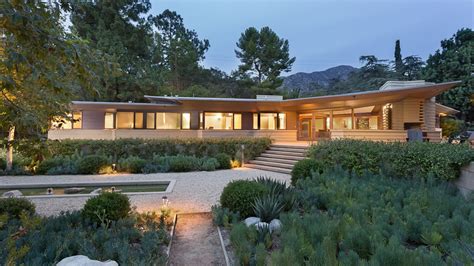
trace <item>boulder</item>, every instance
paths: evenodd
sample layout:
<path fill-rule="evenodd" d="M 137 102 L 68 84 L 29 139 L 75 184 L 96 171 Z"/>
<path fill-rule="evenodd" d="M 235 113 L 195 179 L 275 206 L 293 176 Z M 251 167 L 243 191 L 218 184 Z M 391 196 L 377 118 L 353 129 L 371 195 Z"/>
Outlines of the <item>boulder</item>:
<path fill-rule="evenodd" d="M 249 217 L 245 219 L 244 223 L 245 223 L 247 227 L 249 227 L 258 223 L 262 220 L 261 219 L 257 217 Z"/>
<path fill-rule="evenodd" d="M 76 194 L 81 192 L 85 190 L 85 188 L 81 187 L 72 187 L 70 188 L 65 188 L 64 190 L 64 194 Z"/>
<path fill-rule="evenodd" d="M 89 193 L 92 194 L 98 194 L 102 193 L 102 188 L 98 188 L 96 189 Z"/>
<path fill-rule="evenodd" d="M 281 232 L 282 224 L 280 220 L 278 219 L 274 219 L 270 222 L 269 227 L 271 232 L 274 232 L 278 234 Z"/>
<path fill-rule="evenodd" d="M 4 197 L 19 197 L 23 195 L 21 191 L 17 190 L 13 190 L 5 192 L 1 195 Z"/>
<path fill-rule="evenodd" d="M 110 260 L 108 260 L 104 262 L 89 259 L 87 256 L 81 255 L 77 255 L 75 256 L 67 257 L 61 260 L 57 265 L 58 266 L 118 266 L 118 263 L 114 261 Z"/>

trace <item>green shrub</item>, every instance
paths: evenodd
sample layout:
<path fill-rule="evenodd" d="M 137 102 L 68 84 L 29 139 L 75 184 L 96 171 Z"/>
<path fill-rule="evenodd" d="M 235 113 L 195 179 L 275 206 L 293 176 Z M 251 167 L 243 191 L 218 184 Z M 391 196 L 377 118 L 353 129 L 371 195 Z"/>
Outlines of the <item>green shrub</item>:
<path fill-rule="evenodd" d="M 284 204 L 279 195 L 273 194 L 267 194 L 256 199 L 252 206 L 254 213 L 258 217 L 264 222 L 270 223 L 273 219 L 277 219 L 284 208 Z"/>
<path fill-rule="evenodd" d="M 102 168 L 108 165 L 108 161 L 107 157 L 100 155 L 88 155 L 80 159 L 77 163 L 77 169 L 79 174 L 96 174 L 100 172 Z"/>
<path fill-rule="evenodd" d="M 75 154 L 71 156 L 57 156 L 43 160 L 38 166 L 36 170 L 36 174 L 58 175 L 65 174 L 77 174 L 77 163 L 81 158 L 79 155 Z"/>
<path fill-rule="evenodd" d="M 318 161 L 326 168 L 332 168 L 339 165 L 346 170 L 360 174 L 364 172 L 368 172 L 376 174 L 383 171 L 390 176 L 395 177 L 410 178 L 417 177 L 425 179 L 431 176 L 443 180 L 453 180 L 459 177 L 461 167 L 474 160 L 474 150 L 465 145 L 440 144 L 432 143 L 415 142 L 405 143 L 390 143 L 355 140 L 335 140 L 333 141 L 321 142 L 311 147 L 309 152 L 309 156 Z"/>
<path fill-rule="evenodd" d="M 106 192 L 96 196 L 88 199 L 82 211 L 83 216 L 98 224 L 105 223 L 108 221 L 116 221 L 122 218 L 127 217 L 131 210 L 129 200 L 127 196 L 119 193 Z"/>
<path fill-rule="evenodd" d="M 6 169 L 6 161 L 2 158 L 0 158 L 0 170 L 2 170 Z"/>
<path fill-rule="evenodd" d="M 58 156 L 50 158 L 49 158 L 42 161 L 38 166 L 36 170 L 36 173 L 39 174 L 45 174 L 50 170 L 54 168 L 59 167 L 65 164 L 66 158 L 62 156 Z"/>
<path fill-rule="evenodd" d="M 231 162 L 231 157 L 228 155 L 224 153 L 221 153 L 217 154 L 213 157 L 217 159 L 219 167 L 217 168 L 222 169 L 229 169 L 232 167 Z"/>
<path fill-rule="evenodd" d="M 310 177 L 312 172 L 317 172 L 321 173 L 324 167 L 324 166 L 320 161 L 312 159 L 304 159 L 302 160 L 297 162 L 294 166 L 291 173 L 291 181 L 292 185 L 296 185 L 296 183 L 299 179 L 303 179 L 309 177 Z"/>
<path fill-rule="evenodd" d="M 168 158 L 169 167 L 169 171 L 174 172 L 186 172 L 199 170 L 200 168 L 201 163 L 199 159 L 193 156 L 189 156 L 179 155 L 177 156 L 172 156 Z"/>
<path fill-rule="evenodd" d="M 217 169 L 219 165 L 219 163 L 216 158 L 204 158 L 202 163 L 201 165 L 201 169 L 199 170 L 206 171 L 213 171 Z"/>
<path fill-rule="evenodd" d="M 10 217 L 15 218 L 19 218 L 19 217 L 22 212 L 26 212 L 29 216 L 35 214 L 35 205 L 31 202 L 28 200 L 24 198 L 0 198 L 0 215 L 2 215 L 6 214 Z"/>
<path fill-rule="evenodd" d="M 123 159 L 119 160 L 119 164 L 118 164 L 120 172 L 121 171 L 125 171 L 131 173 L 142 173 L 144 168 L 147 163 L 147 161 L 138 157 L 134 156 L 132 156 L 125 159 Z"/>
<path fill-rule="evenodd" d="M 212 207 L 211 205 L 211 210 L 213 219 L 213 223 L 218 226 L 223 226 L 228 227 L 232 224 L 236 224 L 239 220 L 239 214 L 237 213 L 232 212 L 228 209 L 227 208 L 223 208 L 217 205 L 213 205 Z"/>
<path fill-rule="evenodd" d="M 238 181 L 233 181 L 226 185 L 222 193 L 220 198 L 220 202 L 223 208 L 227 208 L 233 212 L 238 212 L 243 219 L 255 214 L 252 208 L 252 204 L 253 204 L 257 198 L 265 194 L 266 188 L 261 184 L 257 182 L 248 180 L 236 180 Z"/>

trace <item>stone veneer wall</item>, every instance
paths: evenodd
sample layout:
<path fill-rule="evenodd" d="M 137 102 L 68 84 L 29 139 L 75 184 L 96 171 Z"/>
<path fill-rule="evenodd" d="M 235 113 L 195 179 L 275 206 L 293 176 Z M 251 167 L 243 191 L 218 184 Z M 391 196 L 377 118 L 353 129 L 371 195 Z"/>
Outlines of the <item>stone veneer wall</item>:
<path fill-rule="evenodd" d="M 462 168 L 460 177 L 455 183 L 463 195 L 467 196 L 469 193 L 474 192 L 474 162 L 471 162 L 470 164 Z"/>

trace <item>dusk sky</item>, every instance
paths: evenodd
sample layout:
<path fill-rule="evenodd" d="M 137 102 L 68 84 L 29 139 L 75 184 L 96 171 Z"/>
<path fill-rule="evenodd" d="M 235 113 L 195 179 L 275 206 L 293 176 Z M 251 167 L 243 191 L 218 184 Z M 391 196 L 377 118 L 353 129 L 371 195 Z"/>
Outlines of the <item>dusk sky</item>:
<path fill-rule="evenodd" d="M 295 56 L 296 60 L 291 73 L 317 71 L 344 64 L 360 67 L 359 56 L 372 54 L 382 59 L 393 60 L 394 43 L 397 39 L 401 39 L 402 56 L 417 55 L 426 60 L 428 56 L 440 47 L 440 40 L 451 37 L 461 27 L 473 27 L 474 8 L 471 0 L 448 0 L 444 1 L 422 0 L 377 0 L 311 1 L 287 0 L 265 1 L 261 0 L 247 1 L 225 0 L 215 1 L 205 0 L 153 0 L 151 13 L 157 14 L 166 9 L 174 10 L 182 16 L 187 27 L 196 30 L 200 38 L 207 38 L 210 42 L 211 46 L 203 63 L 205 67 L 216 67 L 228 73 L 237 68 L 239 62 L 234 53 L 235 44 L 243 31 L 250 26 L 258 27 L 269 26 L 281 37 L 289 40 L 291 56 Z"/>

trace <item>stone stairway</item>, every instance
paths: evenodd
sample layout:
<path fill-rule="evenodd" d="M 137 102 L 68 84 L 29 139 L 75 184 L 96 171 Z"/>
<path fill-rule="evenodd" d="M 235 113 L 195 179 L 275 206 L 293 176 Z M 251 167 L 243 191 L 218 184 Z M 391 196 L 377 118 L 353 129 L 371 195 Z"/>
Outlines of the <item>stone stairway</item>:
<path fill-rule="evenodd" d="M 305 158 L 308 147 L 302 146 L 280 145 L 271 145 L 269 149 L 264 152 L 258 157 L 252 160 L 245 164 L 246 167 L 251 168 L 275 172 L 290 174 L 293 167 L 298 161 Z"/>

